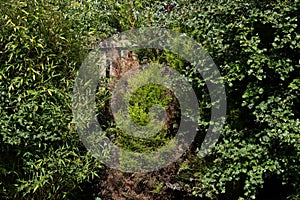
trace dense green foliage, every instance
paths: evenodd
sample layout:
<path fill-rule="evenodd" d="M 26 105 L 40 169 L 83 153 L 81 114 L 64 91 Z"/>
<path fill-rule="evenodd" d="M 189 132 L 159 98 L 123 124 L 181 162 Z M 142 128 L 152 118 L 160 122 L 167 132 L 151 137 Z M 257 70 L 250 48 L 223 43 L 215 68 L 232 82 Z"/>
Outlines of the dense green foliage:
<path fill-rule="evenodd" d="M 1 51 L 0 58 L 1 67 L 0 71 L 1 115 L 0 125 L 1 129 L 0 166 L 1 175 L 0 184 L 0 198 L 12 198 L 59 199 L 74 195 L 79 188 L 81 183 L 85 182 L 96 175 L 96 169 L 100 167 L 86 152 L 80 142 L 72 124 L 71 101 L 72 84 L 81 61 L 86 54 L 82 49 L 83 27 L 74 20 L 68 19 L 72 15 L 65 12 L 70 4 L 62 2 L 57 3 L 45 1 L 17 1 L 1 1 L 0 38 Z"/>
<path fill-rule="evenodd" d="M 220 1 L 216 7 L 210 0 L 201 3 L 197 2 L 192 5 L 178 6 L 178 12 L 167 21 L 170 27 L 176 26 L 178 30 L 189 34 L 199 41 L 209 52 L 219 67 L 227 87 L 228 109 L 227 123 L 220 142 L 216 149 L 212 159 L 214 164 L 210 166 L 205 175 L 200 174 L 198 185 L 192 189 L 195 195 L 205 194 L 211 197 L 224 192 L 228 197 L 240 196 L 246 198 L 255 198 L 257 192 L 270 177 L 274 177 L 295 190 L 299 190 L 299 155 L 300 151 L 299 118 L 299 76 L 300 68 L 299 55 L 300 51 L 299 18 L 299 1 L 279 1 L 275 2 L 257 1 L 234 1 L 230 2 Z M 181 15 L 183 20 L 177 20 Z M 232 189 L 236 195 L 231 194 Z"/>
<path fill-rule="evenodd" d="M 124 0 L 112 1 L 34 0 L 18 1 L 0 0 L 0 100 L 0 199 L 70 199 L 79 198 L 80 187 L 97 177 L 102 168 L 100 164 L 88 154 L 79 139 L 72 121 L 71 102 L 72 88 L 79 67 L 88 52 L 99 41 L 110 36 L 114 33 L 144 26 L 155 26 L 173 29 L 191 36 L 208 51 L 220 70 L 226 87 L 228 107 L 227 120 L 219 142 L 211 155 L 205 158 L 197 158 L 197 149 L 201 144 L 201 136 L 206 131 L 210 115 L 210 100 L 203 80 L 193 69 L 192 65 L 173 53 L 165 51 L 146 51 L 138 52 L 141 64 L 145 58 L 164 63 L 186 75 L 193 85 L 199 99 L 200 111 L 203 120 L 199 124 L 199 134 L 187 159 L 178 170 L 177 180 L 190 195 L 208 197 L 212 199 L 247 199 L 264 198 L 261 193 L 268 192 L 262 188 L 274 180 L 279 183 L 280 198 L 300 199 L 299 165 L 300 149 L 300 92 L 300 9 L 300 0 L 254 1 L 239 0 L 231 1 L 190 1 L 182 0 L 172 3 L 145 0 L 135 1 Z M 160 102 L 162 106 L 167 106 L 169 99 L 161 97 L 166 91 L 159 87 L 149 85 L 139 91 L 131 99 L 131 117 L 139 123 L 146 124 L 148 119 L 147 110 L 152 105 Z M 110 96 L 110 91 L 99 93 L 98 109 L 99 116 L 105 123 L 107 134 L 118 144 L 129 150 L 141 151 L 157 147 L 157 143 L 144 143 L 138 140 L 132 142 L 115 127 L 106 106 Z M 159 139 L 165 139 L 168 130 L 164 130 Z M 155 93 L 149 96 L 149 92 Z"/>

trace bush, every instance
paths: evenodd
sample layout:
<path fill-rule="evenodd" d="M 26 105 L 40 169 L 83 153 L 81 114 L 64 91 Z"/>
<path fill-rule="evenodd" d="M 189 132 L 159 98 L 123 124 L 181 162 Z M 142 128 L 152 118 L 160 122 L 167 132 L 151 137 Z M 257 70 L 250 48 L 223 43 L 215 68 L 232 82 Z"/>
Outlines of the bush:
<path fill-rule="evenodd" d="M 197 40 L 210 54 L 218 66 L 227 87 L 228 109 L 227 123 L 219 143 L 215 149 L 214 154 L 206 159 L 210 167 L 206 172 L 196 173 L 195 177 L 198 181 L 193 189 L 193 194 L 199 196 L 205 195 L 211 197 L 226 197 L 232 199 L 242 198 L 247 199 L 256 197 L 260 189 L 273 177 L 280 181 L 282 185 L 286 184 L 292 188 L 289 192 L 299 193 L 299 166 L 297 162 L 299 155 L 300 142 L 299 133 L 299 70 L 300 64 L 298 59 L 300 44 L 299 29 L 299 1 L 293 1 L 217 1 L 178 2 L 170 13 L 159 13 L 158 24 L 164 22 L 163 26 L 184 32 Z"/>
<path fill-rule="evenodd" d="M 27 1 L 1 1 L 0 16 L 0 44 L 1 48 L 0 61 L 1 65 L 0 74 L 1 115 L 0 150 L 1 157 L 0 166 L 1 177 L 0 182 L 0 196 L 4 199 L 19 199 L 23 198 L 44 199 L 53 199 L 70 198 L 80 188 L 80 184 L 86 182 L 95 176 L 100 165 L 87 154 L 79 140 L 72 121 L 71 104 L 72 85 L 81 62 L 87 52 L 81 48 L 85 45 L 84 35 L 87 38 L 88 28 L 78 24 L 70 12 L 65 12 L 71 7 L 76 9 L 76 2 L 66 1 L 39 1 L 31 0 Z"/>

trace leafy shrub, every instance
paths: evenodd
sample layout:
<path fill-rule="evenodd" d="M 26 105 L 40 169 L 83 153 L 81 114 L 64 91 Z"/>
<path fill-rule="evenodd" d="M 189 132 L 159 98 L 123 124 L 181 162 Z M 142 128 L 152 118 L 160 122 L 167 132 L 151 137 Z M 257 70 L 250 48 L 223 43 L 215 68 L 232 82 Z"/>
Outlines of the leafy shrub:
<path fill-rule="evenodd" d="M 211 165 L 206 173 L 199 173 L 195 176 L 198 181 L 193 189 L 193 195 L 205 195 L 213 198 L 225 196 L 232 199 L 241 198 L 247 199 L 256 197 L 258 191 L 271 177 L 275 177 L 288 186 L 295 189 L 289 191 L 299 193 L 299 166 L 297 162 L 299 155 L 299 94 L 298 90 L 299 68 L 299 29 L 299 1 L 228 1 L 202 1 L 192 2 L 181 1 L 176 4 L 172 12 L 165 14 L 158 14 L 158 26 L 163 21 L 163 26 L 184 32 L 196 39 L 211 55 L 221 71 L 227 88 L 228 108 L 227 124 L 221 139 L 215 150 L 214 155 L 206 159 Z"/>
<path fill-rule="evenodd" d="M 4 199 L 26 198 L 41 199 L 52 199 L 71 198 L 71 194 L 78 190 L 81 183 L 87 182 L 91 178 L 95 176 L 100 165 L 87 154 L 79 140 L 72 121 L 71 104 L 72 85 L 81 61 L 85 56 L 87 52 L 81 48 L 85 45 L 84 37 L 89 36 L 83 30 L 87 31 L 88 27 L 83 27 L 74 20 L 71 11 L 66 12 L 74 2 L 66 1 L 40 1 L 31 0 L 27 1 L 1 1 L 0 16 L 0 46 L 1 51 L 0 58 L 1 67 L 0 72 L 1 115 L 0 150 L 1 157 L 0 166 L 1 177 L 0 182 L 0 196 Z"/>

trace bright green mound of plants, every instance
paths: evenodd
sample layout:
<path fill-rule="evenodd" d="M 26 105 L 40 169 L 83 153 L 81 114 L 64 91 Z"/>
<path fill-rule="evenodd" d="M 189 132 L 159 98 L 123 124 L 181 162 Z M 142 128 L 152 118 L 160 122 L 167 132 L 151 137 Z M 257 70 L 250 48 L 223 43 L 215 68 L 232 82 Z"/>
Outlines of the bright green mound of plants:
<path fill-rule="evenodd" d="M 144 126 L 148 124 L 150 119 L 150 108 L 155 105 L 161 105 L 164 110 L 167 110 L 167 106 L 171 101 L 171 96 L 167 96 L 167 90 L 163 86 L 150 84 L 141 87 L 132 95 L 128 105 L 130 105 L 128 109 L 131 120 L 139 126 Z M 169 141 L 170 137 L 167 132 L 166 127 L 162 127 L 162 128 L 155 136 L 144 138 L 140 138 L 134 137 L 127 133 L 122 133 L 115 143 L 127 150 L 138 152 L 152 151 L 164 145 Z M 159 119 L 163 121 L 167 119 Z"/>
<path fill-rule="evenodd" d="M 131 117 L 134 122 L 141 126 L 146 126 L 149 122 L 149 118 L 148 113 L 150 112 L 149 110 L 152 106 L 160 104 L 164 109 L 167 109 L 167 104 L 171 102 L 171 97 L 166 96 L 166 90 L 163 86 L 150 84 L 149 85 L 143 86 L 136 91 L 132 96 L 132 97 L 129 102 L 130 106 L 129 108 L 129 112 Z"/>

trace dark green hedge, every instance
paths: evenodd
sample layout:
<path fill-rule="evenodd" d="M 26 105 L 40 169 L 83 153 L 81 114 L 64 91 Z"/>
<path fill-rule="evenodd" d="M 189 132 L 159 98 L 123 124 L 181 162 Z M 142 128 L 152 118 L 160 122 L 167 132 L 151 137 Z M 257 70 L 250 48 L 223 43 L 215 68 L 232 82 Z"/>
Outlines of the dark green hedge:
<path fill-rule="evenodd" d="M 299 120 L 300 114 L 299 110 L 300 46 L 300 29 L 299 22 L 300 18 L 299 1 L 247 1 L 214 1 L 176 2 L 172 12 L 160 15 L 159 22 L 164 22 L 164 26 L 186 33 L 197 40 L 212 56 L 224 78 L 227 90 L 228 106 L 227 122 L 221 139 L 208 163 L 209 168 L 204 172 L 195 173 L 196 183 L 192 190 L 195 195 L 214 197 L 219 197 L 252 199 L 256 198 L 259 190 L 269 180 L 277 180 L 296 194 L 295 198 L 299 197 L 299 173 L 300 135 Z"/>

